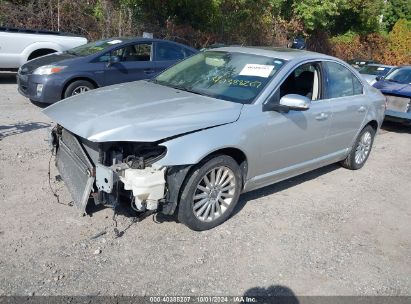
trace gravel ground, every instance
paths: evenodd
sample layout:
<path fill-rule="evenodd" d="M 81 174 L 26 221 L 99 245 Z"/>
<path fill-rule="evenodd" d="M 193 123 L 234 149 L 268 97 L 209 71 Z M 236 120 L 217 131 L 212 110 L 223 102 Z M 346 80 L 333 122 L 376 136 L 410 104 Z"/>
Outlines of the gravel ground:
<path fill-rule="evenodd" d="M 66 205 L 72 200 L 61 182 L 52 181 L 52 186 L 59 192 L 61 204 L 57 203 L 48 186 L 48 166 L 50 155 L 47 142 L 48 128 L 51 123 L 39 108 L 17 93 L 14 74 L 3 73 L 0 79 L 0 295 L 200 295 L 240 295 L 251 292 L 263 294 L 269 290 L 281 290 L 298 295 L 411 295 L 411 206 L 410 202 L 411 170 L 411 129 L 394 124 L 386 125 L 377 138 L 373 151 L 365 167 L 355 172 L 332 165 L 272 186 L 243 195 L 234 216 L 221 226 L 207 232 L 194 232 L 169 218 L 150 216 L 137 223 L 126 213 L 117 217 L 118 227 L 123 235 L 116 238 L 111 209 L 96 210 L 91 216 L 80 217 L 74 208 Z M 107 233 L 95 239 L 91 238 L 103 230 Z M 52 164 L 52 177 L 58 174 Z"/>

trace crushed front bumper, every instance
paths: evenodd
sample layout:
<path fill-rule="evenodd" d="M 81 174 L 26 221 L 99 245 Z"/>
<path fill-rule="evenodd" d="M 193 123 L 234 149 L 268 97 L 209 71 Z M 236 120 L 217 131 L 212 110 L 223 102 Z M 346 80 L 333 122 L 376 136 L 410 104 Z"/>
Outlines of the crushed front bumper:
<path fill-rule="evenodd" d="M 72 197 L 75 206 L 79 209 L 82 214 L 86 213 L 86 207 L 89 199 L 93 196 L 95 204 L 101 204 L 115 206 L 119 200 L 119 194 L 125 191 L 132 200 L 132 207 L 139 211 L 152 210 L 157 210 L 159 201 L 163 199 L 165 195 L 165 187 L 166 181 L 165 174 L 166 168 L 161 168 L 154 165 L 141 169 L 131 168 L 128 164 L 121 161 L 124 158 L 121 156 L 114 159 L 99 145 L 77 137 L 73 134 L 63 128 L 58 131 L 53 129 L 51 138 L 57 148 L 56 159 L 56 165 Z M 108 156 L 109 164 L 104 158 Z"/>
<path fill-rule="evenodd" d="M 59 137 L 58 147 L 56 155 L 56 166 L 72 197 L 75 206 L 84 214 L 86 211 L 86 206 L 92 190 L 95 178 L 94 177 L 94 167 L 88 156 L 77 138 L 63 129 L 61 137 Z"/>

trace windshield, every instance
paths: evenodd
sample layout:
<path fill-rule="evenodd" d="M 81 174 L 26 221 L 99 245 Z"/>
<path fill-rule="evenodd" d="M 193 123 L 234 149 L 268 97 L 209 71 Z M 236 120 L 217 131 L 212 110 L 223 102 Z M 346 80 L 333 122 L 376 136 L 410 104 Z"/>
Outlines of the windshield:
<path fill-rule="evenodd" d="M 279 59 L 248 54 L 224 52 L 220 51 L 207 51 L 191 57 L 172 67 L 156 77 L 153 81 L 159 84 L 203 95 L 235 102 L 244 103 L 251 103 L 283 65 L 285 61 Z"/>
<path fill-rule="evenodd" d="M 104 50 L 116 44 L 122 43 L 123 41 L 119 39 L 115 39 L 111 38 L 112 39 L 106 39 L 93 42 L 73 48 L 65 52 L 77 56 L 86 56 L 94 54 Z"/>
<path fill-rule="evenodd" d="M 391 69 L 390 67 L 372 66 L 363 66 L 359 71 L 359 73 L 363 74 L 374 75 L 383 76 L 387 74 Z"/>
<path fill-rule="evenodd" d="M 389 74 L 387 75 L 385 79 L 389 81 L 396 82 L 404 84 L 411 84 L 411 67 L 405 67 L 403 68 L 399 68 L 394 70 Z"/>

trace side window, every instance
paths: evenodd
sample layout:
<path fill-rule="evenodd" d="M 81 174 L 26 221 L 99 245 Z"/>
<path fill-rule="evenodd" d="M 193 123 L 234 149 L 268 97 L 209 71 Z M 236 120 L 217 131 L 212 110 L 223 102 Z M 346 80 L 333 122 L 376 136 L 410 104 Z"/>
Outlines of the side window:
<path fill-rule="evenodd" d="M 125 47 L 117 49 L 111 52 L 111 56 L 116 56 L 120 57 L 120 61 L 124 62 L 135 61 L 150 61 L 152 52 L 152 44 L 142 43 L 141 44 L 129 45 Z M 106 53 L 98 58 L 98 62 L 107 62 L 110 57 L 110 53 Z"/>
<path fill-rule="evenodd" d="M 326 89 L 328 98 L 337 98 L 341 97 L 357 95 L 362 94 L 363 90 L 362 84 L 352 72 L 342 65 L 337 63 L 331 62 L 324 62 L 327 72 Z"/>
<path fill-rule="evenodd" d="M 108 53 L 110 52 L 106 53 L 102 55 L 95 60 L 98 62 L 108 62 L 108 61 L 110 57 L 110 53 Z"/>
<path fill-rule="evenodd" d="M 122 59 L 122 61 L 149 61 L 151 60 L 152 48 L 152 44 L 143 43 L 139 43 L 141 44 L 130 45 L 123 48 L 123 52 L 120 56 Z"/>
<path fill-rule="evenodd" d="M 156 53 L 156 60 L 161 61 L 176 60 L 180 60 L 185 58 L 186 57 L 186 53 L 184 49 L 176 45 L 163 43 L 158 43 Z"/>
<path fill-rule="evenodd" d="M 319 64 L 315 63 L 310 63 L 304 64 L 296 68 L 285 80 L 280 87 L 280 98 L 288 94 L 296 94 L 300 95 L 305 96 L 312 100 L 319 100 L 321 97 L 321 88 L 320 73 Z"/>

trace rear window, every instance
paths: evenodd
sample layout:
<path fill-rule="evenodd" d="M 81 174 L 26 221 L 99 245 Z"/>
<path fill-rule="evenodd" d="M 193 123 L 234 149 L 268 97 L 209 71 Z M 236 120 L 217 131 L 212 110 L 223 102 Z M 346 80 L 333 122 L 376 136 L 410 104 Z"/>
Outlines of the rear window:
<path fill-rule="evenodd" d="M 157 45 L 156 56 L 156 60 L 161 61 L 183 60 L 186 57 L 188 57 L 185 49 L 177 45 L 170 44 L 164 43 L 160 43 Z"/>

